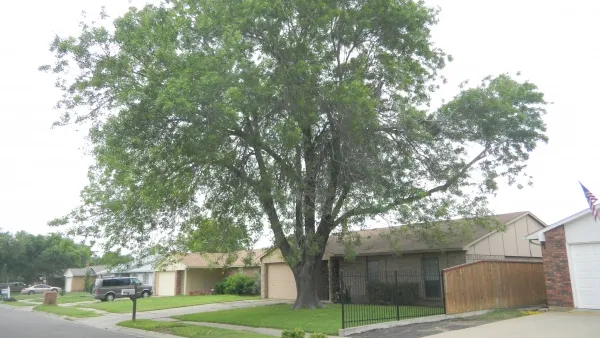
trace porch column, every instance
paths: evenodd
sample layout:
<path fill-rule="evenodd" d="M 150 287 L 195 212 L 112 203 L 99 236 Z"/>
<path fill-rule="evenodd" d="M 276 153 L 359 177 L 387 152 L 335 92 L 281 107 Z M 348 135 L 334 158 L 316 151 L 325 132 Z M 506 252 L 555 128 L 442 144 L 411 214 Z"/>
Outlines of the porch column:
<path fill-rule="evenodd" d="M 183 293 L 184 295 L 188 295 L 187 288 L 187 274 L 188 268 L 186 267 L 184 271 L 184 275 L 183 288 Z"/>
<path fill-rule="evenodd" d="M 327 261 L 328 267 L 328 283 L 329 291 L 328 293 L 329 297 L 329 301 L 332 302 L 333 298 L 333 269 L 332 264 L 333 266 L 333 260 L 332 262 L 331 257 L 329 257 Z"/>
<path fill-rule="evenodd" d="M 261 298 L 267 298 L 267 282 L 268 284 L 267 277 L 267 265 L 263 263 L 264 264 L 261 264 L 260 272 L 261 284 Z"/>

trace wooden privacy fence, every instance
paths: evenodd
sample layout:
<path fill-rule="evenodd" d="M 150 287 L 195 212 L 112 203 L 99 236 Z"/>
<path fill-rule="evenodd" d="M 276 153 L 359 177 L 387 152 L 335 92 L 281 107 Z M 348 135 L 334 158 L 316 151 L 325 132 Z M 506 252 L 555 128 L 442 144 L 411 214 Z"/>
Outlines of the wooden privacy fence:
<path fill-rule="evenodd" d="M 443 271 L 446 314 L 451 314 L 490 309 L 500 309 L 543 304 L 547 302 L 543 266 L 541 262 L 480 261 L 450 268 Z"/>

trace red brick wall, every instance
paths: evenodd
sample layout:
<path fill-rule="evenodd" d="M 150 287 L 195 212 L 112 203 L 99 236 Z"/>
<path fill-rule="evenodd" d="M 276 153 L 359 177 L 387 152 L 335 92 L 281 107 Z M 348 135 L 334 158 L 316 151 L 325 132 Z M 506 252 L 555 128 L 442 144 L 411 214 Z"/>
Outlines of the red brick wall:
<path fill-rule="evenodd" d="M 574 307 L 567 253 L 564 226 L 560 226 L 545 233 L 546 240 L 542 248 L 542 252 L 548 303 L 549 306 L 564 307 Z"/>

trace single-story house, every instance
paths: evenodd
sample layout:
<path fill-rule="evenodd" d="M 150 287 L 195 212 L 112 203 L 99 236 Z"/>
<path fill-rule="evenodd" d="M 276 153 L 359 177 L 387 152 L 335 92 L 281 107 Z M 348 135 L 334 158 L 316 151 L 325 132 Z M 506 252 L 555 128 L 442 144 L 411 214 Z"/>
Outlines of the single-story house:
<path fill-rule="evenodd" d="M 354 248 L 355 256 L 352 260 L 346 260 L 345 248 L 333 235 L 328 241 L 322 263 L 321 284 L 318 288 L 318 293 L 321 299 L 334 301 L 339 295 L 339 278 L 342 274 L 344 281 L 349 276 L 367 276 L 378 278 L 383 275 L 396 274 L 401 281 L 419 281 L 421 292 L 425 297 L 440 297 L 442 290 L 441 273 L 443 269 L 479 260 L 507 260 L 534 261 L 541 262 L 542 257 L 541 247 L 523 239 L 528 234 L 546 227 L 546 224 L 530 212 L 516 212 L 493 216 L 500 222 L 506 225 L 505 231 L 501 232 L 481 226 L 474 226 L 472 240 L 460 239 L 443 247 L 433 248 L 426 243 L 408 236 L 394 237 L 393 244 L 390 238 L 391 227 L 358 231 L 361 240 L 358 246 Z M 297 294 L 296 285 L 292 271 L 284 261 L 279 250 L 270 250 L 260 257 L 261 269 L 261 294 L 262 298 L 295 299 Z M 359 298 L 365 295 L 351 295 Z M 360 288 L 349 288 L 356 291 Z"/>
<path fill-rule="evenodd" d="M 186 295 L 203 294 L 210 293 L 218 282 L 222 281 L 225 277 L 237 273 L 242 273 L 252 276 L 259 272 L 260 266 L 258 258 L 263 254 L 264 250 L 253 250 L 249 251 L 241 251 L 233 255 L 234 260 L 231 262 L 226 262 L 230 255 L 225 254 L 204 254 L 192 253 L 176 259 L 174 263 L 170 263 L 163 267 L 157 269 L 154 277 L 155 285 L 154 289 L 156 294 L 162 296 Z"/>
<path fill-rule="evenodd" d="M 595 222 L 594 217 L 589 209 L 586 209 L 527 236 L 530 241 L 541 244 L 547 293 L 548 306 L 556 308 L 600 309 L 600 223 Z"/>
<path fill-rule="evenodd" d="M 70 268 L 65 271 L 64 275 L 65 279 L 65 283 L 64 290 L 67 292 L 77 292 L 84 291 L 85 287 L 85 277 L 89 270 L 90 282 L 92 285 L 97 277 L 98 278 L 102 276 L 101 272 L 106 270 L 106 265 L 98 265 L 96 266 L 90 266 L 83 268 Z"/>

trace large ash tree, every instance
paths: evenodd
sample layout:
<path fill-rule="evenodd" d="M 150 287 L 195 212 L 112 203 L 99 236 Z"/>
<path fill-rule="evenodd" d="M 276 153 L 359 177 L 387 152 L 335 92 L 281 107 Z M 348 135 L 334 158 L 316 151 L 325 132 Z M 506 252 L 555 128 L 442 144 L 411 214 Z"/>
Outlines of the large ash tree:
<path fill-rule="evenodd" d="M 219 231 L 208 231 L 220 244 L 240 245 L 239 236 L 251 237 L 267 225 L 278 247 L 295 275 L 298 295 L 294 308 L 319 308 L 314 273 L 319 269 L 327 240 L 333 233 L 350 229 L 380 215 L 398 224 L 480 215 L 486 211 L 486 197 L 495 191 L 500 181 L 519 182 L 529 155 L 539 142 L 546 142 L 543 96 L 532 83 L 518 81 L 507 75 L 487 78 L 475 87 L 463 87 L 454 99 L 433 109 L 429 103 L 448 56 L 434 46 L 429 33 L 438 13 L 420 1 L 382 0 L 367 1 L 345 0 L 172 0 L 156 6 L 131 9 L 108 29 L 100 24 L 83 25 L 79 37 L 57 37 L 51 47 L 57 62 L 41 68 L 56 74 L 64 96 L 57 106 L 65 112 L 58 124 L 81 123 L 91 126 L 89 137 L 95 164 L 90 170 L 88 186 L 82 191 L 82 205 L 57 223 L 70 222 L 78 235 L 104 236 L 111 245 L 138 247 L 155 234 L 194 233 L 200 224 L 213 224 Z"/>

